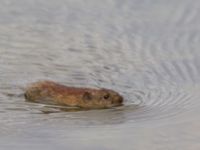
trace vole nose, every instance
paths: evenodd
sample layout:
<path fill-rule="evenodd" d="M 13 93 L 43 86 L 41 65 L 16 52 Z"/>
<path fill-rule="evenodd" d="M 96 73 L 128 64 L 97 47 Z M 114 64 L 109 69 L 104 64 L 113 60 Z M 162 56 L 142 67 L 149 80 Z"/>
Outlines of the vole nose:
<path fill-rule="evenodd" d="M 123 102 L 123 97 L 121 95 L 118 99 L 118 102 L 121 103 Z"/>

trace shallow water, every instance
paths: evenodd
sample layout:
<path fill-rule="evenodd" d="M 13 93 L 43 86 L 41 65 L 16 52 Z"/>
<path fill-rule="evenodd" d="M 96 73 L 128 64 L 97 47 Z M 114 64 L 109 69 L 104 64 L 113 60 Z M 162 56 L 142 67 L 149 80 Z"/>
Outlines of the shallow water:
<path fill-rule="evenodd" d="M 190 0 L 170 0 L 166 1 L 150 0 L 103 0 L 99 1 L 89 0 L 82 1 L 78 0 L 22 0 L 18 1 L 10 0 L 2 0 L 0 6 L 0 137 L 0 149 L 5 150 L 46 149 L 50 150 L 57 149 L 70 149 L 107 150 L 120 149 L 133 150 L 137 149 L 144 150 L 200 150 L 200 144 L 200 108 L 200 49 L 200 8 L 200 1 Z M 45 105 L 25 102 L 22 94 L 24 88 L 27 84 L 42 79 L 50 79 L 71 86 L 104 87 L 114 89 L 123 95 L 125 99 L 124 106 L 103 110 L 77 111 L 65 111 Z"/>

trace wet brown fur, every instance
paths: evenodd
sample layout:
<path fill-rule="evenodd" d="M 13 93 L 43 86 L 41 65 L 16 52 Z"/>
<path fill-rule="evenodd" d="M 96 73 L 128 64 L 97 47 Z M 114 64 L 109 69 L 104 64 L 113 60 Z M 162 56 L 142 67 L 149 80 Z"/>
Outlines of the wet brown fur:
<path fill-rule="evenodd" d="M 69 87 L 50 81 L 40 81 L 30 85 L 26 90 L 25 95 L 26 100 L 34 102 L 63 105 L 79 107 L 86 108 L 107 108 L 115 106 L 118 106 L 122 104 L 123 100 L 122 96 L 121 96 L 116 92 L 112 90 L 106 89 L 101 89 L 83 88 Z"/>

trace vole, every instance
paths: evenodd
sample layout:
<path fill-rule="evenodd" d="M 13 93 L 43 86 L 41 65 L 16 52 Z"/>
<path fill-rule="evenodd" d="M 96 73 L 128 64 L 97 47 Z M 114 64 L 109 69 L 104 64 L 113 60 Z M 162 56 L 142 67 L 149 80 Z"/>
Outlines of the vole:
<path fill-rule="evenodd" d="M 85 88 L 75 87 L 70 87 L 51 81 L 39 81 L 29 85 L 26 89 L 24 96 L 27 101 L 42 103 L 46 104 L 50 104 L 63 105 L 76 107 L 92 109 L 110 108 L 111 107 L 118 106 L 122 105 L 123 99 L 123 97 L 115 91 L 108 89 Z"/>

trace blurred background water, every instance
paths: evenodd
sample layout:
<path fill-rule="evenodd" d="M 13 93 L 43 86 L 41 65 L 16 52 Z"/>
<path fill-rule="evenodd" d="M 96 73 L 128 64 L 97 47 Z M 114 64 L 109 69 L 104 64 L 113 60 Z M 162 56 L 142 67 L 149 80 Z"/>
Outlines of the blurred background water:
<path fill-rule="evenodd" d="M 200 1 L 194 0 L 123 0 L 56 0 L 1 0 L 0 9 L 0 136 L 0 149 L 5 150 L 45 149 L 52 150 L 56 149 L 119 150 L 123 149 L 130 150 L 200 150 L 200 144 L 200 108 L 200 58 Z M 104 87 L 113 89 L 122 94 L 125 99 L 125 106 L 104 110 L 99 110 L 68 112 L 40 104 L 27 103 L 21 95 L 25 86 L 30 83 L 42 79 L 47 79 L 56 81 L 66 85 L 89 87 Z"/>

